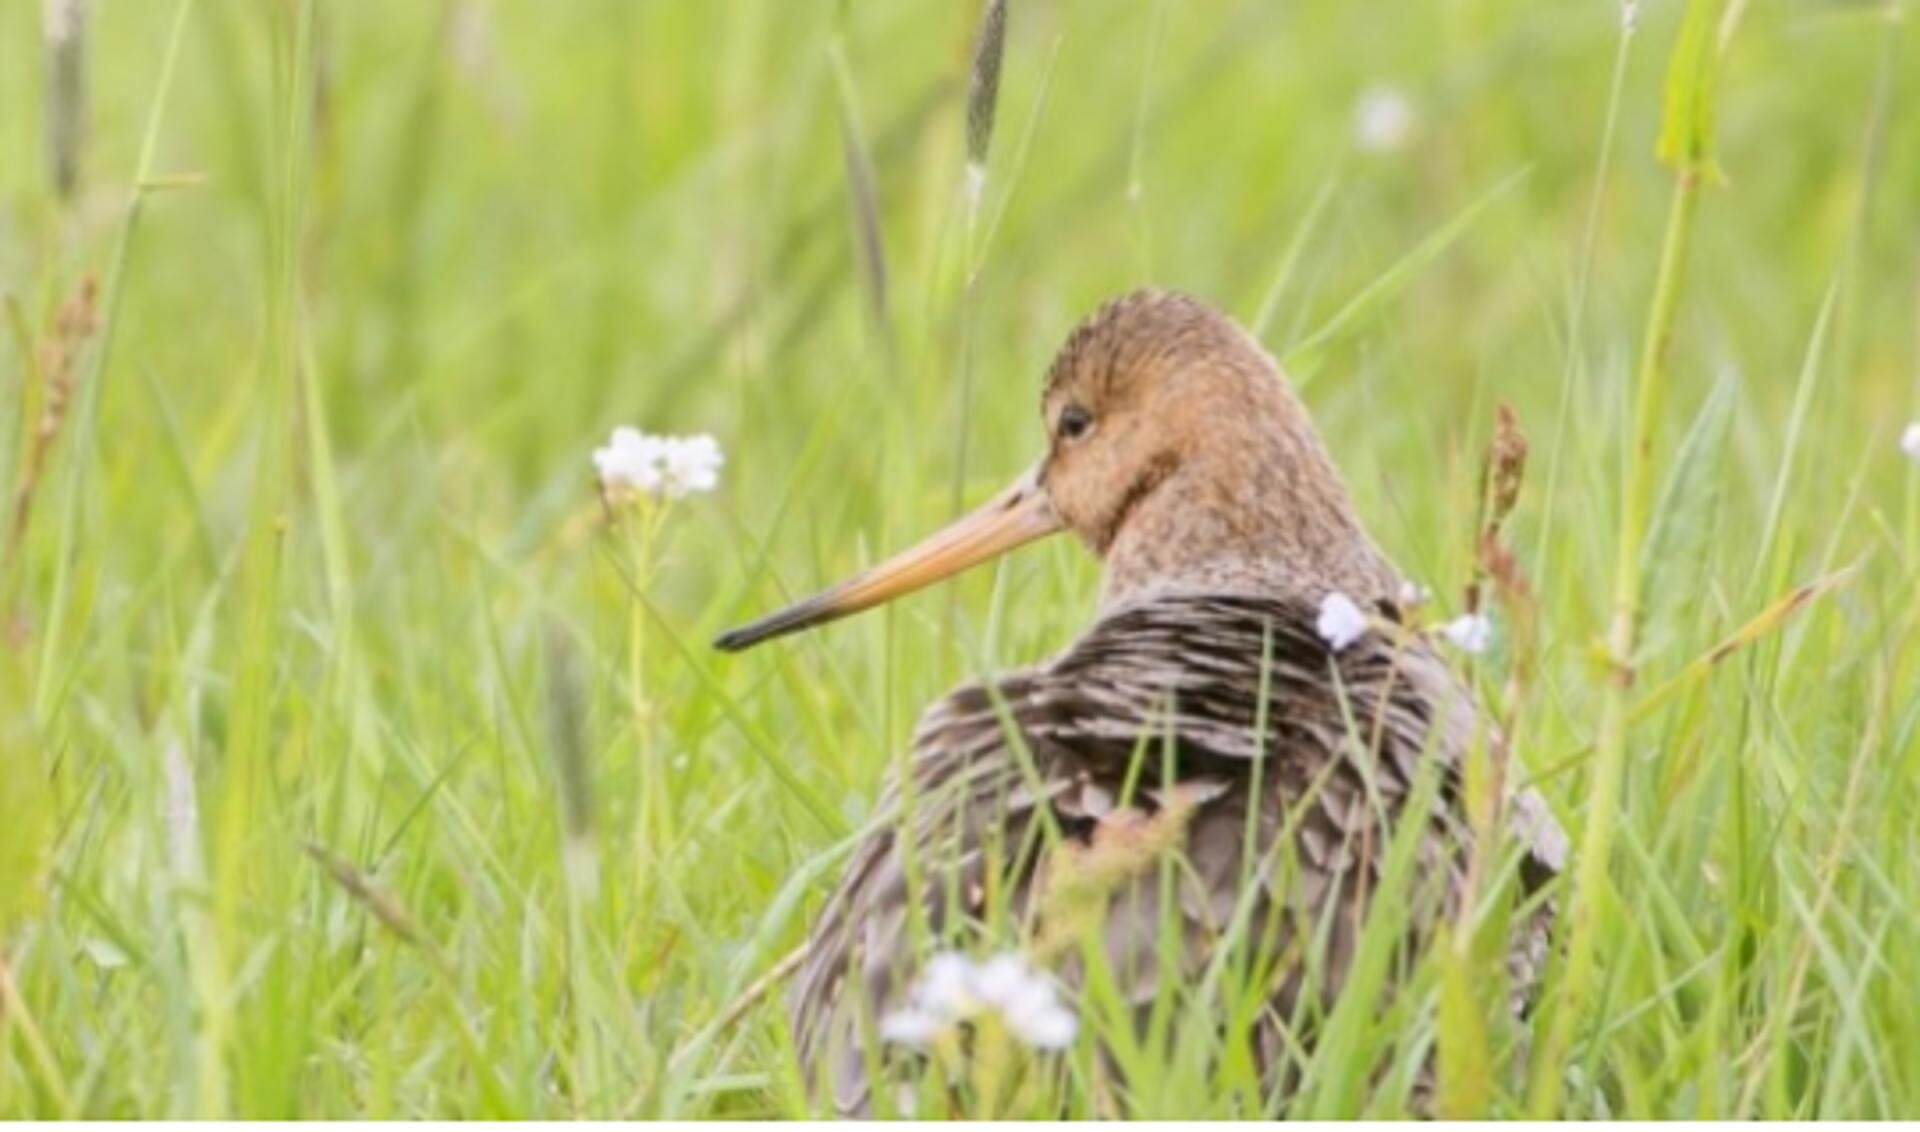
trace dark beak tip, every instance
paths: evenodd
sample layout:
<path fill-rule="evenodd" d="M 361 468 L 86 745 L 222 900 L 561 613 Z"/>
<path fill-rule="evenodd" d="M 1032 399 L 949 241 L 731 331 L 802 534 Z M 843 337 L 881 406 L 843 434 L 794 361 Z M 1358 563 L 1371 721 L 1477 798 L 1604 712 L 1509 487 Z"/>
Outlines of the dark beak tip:
<path fill-rule="evenodd" d="M 733 629 L 722 633 L 712 641 L 712 647 L 722 652 L 731 654 L 741 652 L 755 642 L 748 633 L 740 629 Z"/>

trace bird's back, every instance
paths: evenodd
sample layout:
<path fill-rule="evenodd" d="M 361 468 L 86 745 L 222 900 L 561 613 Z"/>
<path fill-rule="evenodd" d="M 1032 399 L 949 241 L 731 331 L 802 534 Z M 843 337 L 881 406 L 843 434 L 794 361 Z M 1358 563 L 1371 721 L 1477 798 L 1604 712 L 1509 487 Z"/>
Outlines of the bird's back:
<path fill-rule="evenodd" d="M 1416 635 L 1374 631 L 1336 652 L 1314 631 L 1315 608 L 1296 600 L 1234 595 L 1170 595 L 1114 610 L 1052 662 L 957 690 L 928 709 L 916 734 L 908 779 L 889 784 L 875 822 L 817 921 L 789 1002 L 801 1066 L 843 1112 L 867 1111 L 874 1023 L 901 1003 L 917 968 L 933 948 L 1016 942 L 1078 988 L 1085 932 L 1095 933 L 1118 992 L 1142 1012 L 1160 996 L 1163 969 L 1191 984 L 1231 939 L 1253 958 L 1273 994 L 1251 1037 L 1263 1066 L 1283 1074 L 1286 1047 L 1329 1008 L 1349 975 L 1400 816 L 1416 804 L 1425 811 L 1406 890 L 1396 895 L 1397 961 L 1412 955 L 1436 918 L 1454 912 L 1470 850 L 1460 767 L 1476 730 L 1472 703 L 1441 659 Z M 1523 895 L 1535 894 L 1561 865 L 1565 838 L 1536 794 L 1521 791 L 1511 808 Z M 1514 1007 L 1523 1010 L 1544 959 L 1552 908 L 1537 895 L 1515 925 L 1508 964 Z M 1162 965 L 1164 938 L 1179 940 L 1177 963 Z M 1164 884 L 1160 865 L 1176 852 L 1183 862 Z"/>

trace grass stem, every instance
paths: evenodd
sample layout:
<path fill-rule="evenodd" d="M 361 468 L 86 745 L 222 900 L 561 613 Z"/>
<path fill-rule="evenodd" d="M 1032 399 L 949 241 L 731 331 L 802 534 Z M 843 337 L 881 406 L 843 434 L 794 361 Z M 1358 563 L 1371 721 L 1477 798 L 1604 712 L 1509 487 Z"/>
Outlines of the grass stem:
<path fill-rule="evenodd" d="M 1536 1119 L 1558 1116 L 1568 1051 L 1596 976 L 1598 945 L 1610 895 L 1610 868 L 1623 786 L 1636 662 L 1636 633 L 1642 589 L 1642 546 L 1648 530 L 1656 476 L 1656 445 L 1668 383 L 1667 367 L 1703 182 L 1711 169 L 1711 110 L 1718 52 L 1725 44 L 1706 38 L 1721 0 L 1692 0 L 1675 54 L 1668 90 L 1668 131 L 1688 137 L 1684 151 L 1675 155 L 1678 165 L 1636 372 L 1632 423 L 1623 460 L 1611 612 L 1605 640 L 1608 669 L 1585 815 L 1567 912 L 1569 922 L 1565 974 L 1558 999 L 1550 1008 L 1545 1040 L 1534 1067 L 1529 1108 Z"/>

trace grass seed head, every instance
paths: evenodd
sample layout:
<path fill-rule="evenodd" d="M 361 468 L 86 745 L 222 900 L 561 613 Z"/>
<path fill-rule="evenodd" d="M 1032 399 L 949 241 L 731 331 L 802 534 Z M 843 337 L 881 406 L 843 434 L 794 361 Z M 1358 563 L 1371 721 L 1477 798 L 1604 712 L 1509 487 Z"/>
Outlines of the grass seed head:
<path fill-rule="evenodd" d="M 304 842 L 306 853 L 324 867 L 332 878 L 352 899 L 370 912 L 392 933 L 409 944 L 425 946 L 428 942 L 403 904 L 370 876 L 347 859 L 315 841 Z"/>
<path fill-rule="evenodd" d="M 60 200 L 71 200 L 79 187 L 81 163 L 88 123 L 85 51 L 88 10 L 87 0 L 45 0 L 43 7 L 44 35 L 47 59 L 44 108 L 46 134 L 52 183 Z"/>
<path fill-rule="evenodd" d="M 975 43 L 970 74 L 967 105 L 967 159 L 970 171 L 985 169 L 993 135 L 1005 42 L 1007 15 L 1007 0 L 988 0 Z"/>
<path fill-rule="evenodd" d="M 66 421 L 78 381 L 81 355 L 99 328 L 98 281 L 90 274 L 84 277 L 73 294 L 62 304 L 36 352 L 35 367 L 39 379 L 40 407 L 15 493 L 12 524 L 9 532 L 7 558 L 10 562 L 25 536 L 51 449 Z"/>

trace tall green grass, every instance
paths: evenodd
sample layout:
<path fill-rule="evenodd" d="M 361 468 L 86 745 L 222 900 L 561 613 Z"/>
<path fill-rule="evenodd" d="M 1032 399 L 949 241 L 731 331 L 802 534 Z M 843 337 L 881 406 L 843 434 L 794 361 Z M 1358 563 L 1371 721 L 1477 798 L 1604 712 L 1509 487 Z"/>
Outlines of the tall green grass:
<path fill-rule="evenodd" d="M 1388 1008 L 1337 1011 L 1295 1089 L 1271 1098 L 1231 1041 L 1257 1003 L 1258 948 L 1225 954 L 1198 989 L 1204 1009 L 1160 1011 L 1142 1035 L 1097 978 L 1080 1006 L 1088 1034 L 1047 1089 L 993 1099 L 994 1111 L 1162 1116 L 1397 1113 L 1427 1049 L 1484 1070 L 1450 1098 L 1485 1116 L 1920 1116 L 1920 473 L 1894 445 L 1920 407 L 1920 112 L 1911 4 L 1642 4 L 1630 35 L 1616 7 L 1485 0 L 1379 14 L 1361 5 L 1010 0 L 991 136 L 967 130 L 980 6 L 943 4 L 281 3 L 88 4 L 84 101 L 45 52 L 39 4 L 0 4 L 0 500 L 33 499 L 0 588 L 0 1115 L 307 1116 L 801 1115 L 809 1110 L 785 1032 L 778 979 L 925 703 L 967 676 L 1046 655 L 1085 623 L 1098 570 L 1064 541 L 868 618 L 732 660 L 706 648 L 714 630 L 897 548 L 1020 470 L 1039 451 L 1038 376 L 1070 325 L 1102 298 L 1145 282 L 1190 289 L 1236 314 L 1289 364 L 1382 544 L 1451 611 L 1473 573 L 1480 454 L 1501 401 L 1533 440 L 1532 471 L 1507 533 L 1536 598 L 1537 635 L 1509 773 L 1540 784 L 1575 840 L 1557 963 L 1530 1035 L 1442 1006 L 1452 961 L 1430 955 Z M 643 556 L 604 520 L 586 458 L 612 425 L 717 434 L 729 452 L 721 492 L 675 506 Z M 1355 102 L 1381 84 L 1404 92 L 1415 117 L 1397 149 L 1356 144 Z M 1503 710 L 1520 647 L 1511 625 L 1472 675 L 1490 710 Z M 65 355 L 58 317 L 93 277 L 98 325 Z M 72 372 L 72 405 L 34 458 L 53 361 Z M 1664 121 L 1712 138 L 1679 172 L 1656 158 Z M 1127 1071 L 1120 1090 L 1096 1067 L 1096 1037 Z M 83 114 L 71 153 L 47 132 Z"/>

